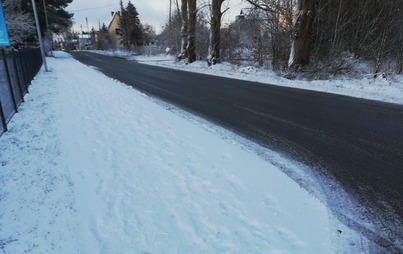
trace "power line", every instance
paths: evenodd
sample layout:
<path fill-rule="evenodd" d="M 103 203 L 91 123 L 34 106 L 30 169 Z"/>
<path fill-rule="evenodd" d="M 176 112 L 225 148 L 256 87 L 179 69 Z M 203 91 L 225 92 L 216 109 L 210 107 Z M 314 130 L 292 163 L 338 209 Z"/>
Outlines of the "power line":
<path fill-rule="evenodd" d="M 104 8 L 113 6 L 117 6 L 120 4 L 111 4 L 109 5 L 108 5 L 96 7 L 89 8 L 76 10 L 70 10 L 70 12 L 79 12 L 92 10 Z"/>

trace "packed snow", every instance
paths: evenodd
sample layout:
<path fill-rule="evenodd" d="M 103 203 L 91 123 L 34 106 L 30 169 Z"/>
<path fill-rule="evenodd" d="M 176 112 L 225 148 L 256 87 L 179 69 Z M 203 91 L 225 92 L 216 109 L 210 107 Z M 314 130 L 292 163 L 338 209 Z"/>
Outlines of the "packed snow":
<path fill-rule="evenodd" d="M 277 161 L 265 159 L 224 130 L 217 131 L 215 126 L 188 115 L 105 76 L 94 69 L 84 65 L 62 52 L 55 52 L 56 58 L 48 58 L 49 72 L 41 71 L 33 82 L 25 102 L 9 124 L 9 131 L 0 136 L 0 248 L 3 253 L 310 253 L 368 253 L 368 241 L 338 221 L 317 193 L 312 194 L 288 177 L 280 167 L 295 167 L 298 163 L 288 161 L 272 151 L 264 151 Z"/>

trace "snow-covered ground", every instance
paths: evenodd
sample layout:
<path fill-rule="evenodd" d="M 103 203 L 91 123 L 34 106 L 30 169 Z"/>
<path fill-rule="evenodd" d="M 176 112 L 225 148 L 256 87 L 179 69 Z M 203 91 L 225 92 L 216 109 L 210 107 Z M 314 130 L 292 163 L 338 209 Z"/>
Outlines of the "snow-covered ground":
<path fill-rule="evenodd" d="M 384 78 L 380 75 L 377 79 L 374 79 L 370 67 L 364 63 L 357 63 L 355 69 L 358 74 L 356 78 L 338 77 L 328 80 L 298 80 L 300 79 L 291 80 L 280 76 L 271 70 L 261 69 L 255 67 L 251 65 L 237 65 L 226 62 L 208 67 L 207 61 L 199 61 L 189 64 L 184 60 L 179 62 L 171 55 L 134 55 L 130 52 L 124 51 L 99 51 L 93 50 L 94 53 L 120 57 L 130 60 L 135 60 L 141 63 L 146 64 L 194 72 L 256 82 L 280 86 L 331 93 L 373 100 L 399 104 L 403 104 L 403 75 L 394 75 Z"/>
<path fill-rule="evenodd" d="M 320 189 L 309 193 L 285 175 L 280 167 L 296 168 L 299 164 L 287 160 L 272 151 L 264 150 L 266 160 L 235 138 L 233 134 L 176 110 L 125 85 L 110 79 L 92 68 L 83 65 L 64 53 L 56 51 L 57 58 L 47 58 L 51 72 L 40 72 L 35 79 L 25 102 L 9 124 L 9 131 L 0 136 L 0 252 L 7 253 L 310 253 L 369 253 L 368 241 L 338 221 L 320 197 Z"/>
<path fill-rule="evenodd" d="M 355 79 L 349 78 L 335 78 L 331 80 L 315 80 L 311 81 L 301 80 L 292 80 L 279 76 L 271 70 L 259 69 L 252 66 L 224 63 L 208 67 L 206 61 L 197 61 L 191 64 L 187 64 L 184 62 L 176 62 L 173 56 L 166 55 L 158 56 L 131 56 L 124 52 L 104 52 L 104 54 L 115 55 L 130 59 L 134 59 L 141 63 L 166 67 L 195 72 L 250 81 L 281 86 L 292 87 L 302 89 L 318 91 L 362 98 L 400 104 L 403 104 L 403 75 L 396 75 L 389 78 L 381 78 L 373 79 L 371 72 L 364 64 L 357 66 L 361 73 L 360 77 Z"/>

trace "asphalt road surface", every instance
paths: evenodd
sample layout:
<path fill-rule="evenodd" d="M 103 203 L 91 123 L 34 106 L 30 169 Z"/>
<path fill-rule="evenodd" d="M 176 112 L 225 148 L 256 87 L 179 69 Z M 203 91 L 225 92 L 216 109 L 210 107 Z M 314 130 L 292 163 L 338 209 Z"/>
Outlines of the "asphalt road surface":
<path fill-rule="evenodd" d="M 377 218 L 385 224 L 386 237 L 374 232 L 355 222 L 346 222 L 392 253 L 402 251 L 402 233 L 403 203 L 402 199 L 403 187 L 403 106 L 323 93 L 256 83 L 144 65 L 124 59 L 85 52 L 75 52 L 71 54 L 81 62 L 95 67 L 104 74 L 144 92 L 218 124 L 265 147 L 278 151 L 287 156 L 311 166 L 321 175 L 325 175 L 335 180 L 356 199 L 368 209 L 368 217 Z M 342 217 L 343 207 L 332 207 Z"/>

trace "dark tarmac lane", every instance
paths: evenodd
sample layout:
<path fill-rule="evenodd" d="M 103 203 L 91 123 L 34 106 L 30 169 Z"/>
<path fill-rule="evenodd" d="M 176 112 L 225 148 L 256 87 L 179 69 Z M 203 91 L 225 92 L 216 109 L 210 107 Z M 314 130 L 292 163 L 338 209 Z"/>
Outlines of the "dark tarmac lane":
<path fill-rule="evenodd" d="M 321 175 L 326 175 L 337 182 L 363 205 L 369 209 L 368 216 L 382 221 L 386 228 L 393 224 L 395 229 L 385 228 L 387 238 L 354 222 L 347 222 L 344 217 L 340 219 L 360 231 L 375 242 L 393 253 L 402 251 L 402 233 L 403 203 L 402 199 L 403 187 L 403 106 L 317 92 L 288 88 L 180 71 L 140 64 L 136 62 L 114 57 L 99 55 L 87 52 L 72 52 L 73 57 L 85 64 L 93 66 L 106 75 L 154 97 L 158 98 L 211 121 L 263 146 L 277 151 L 291 158 L 309 165 Z M 333 207 L 336 213 L 343 217 L 343 207 Z"/>

